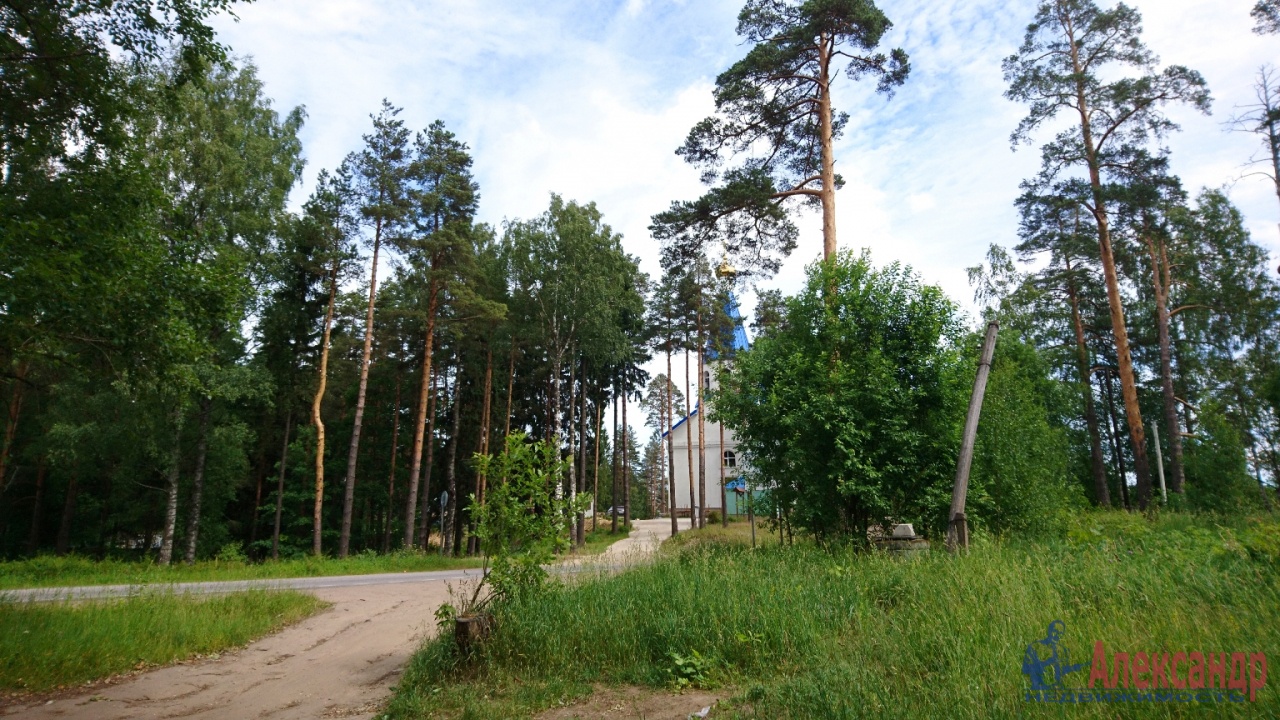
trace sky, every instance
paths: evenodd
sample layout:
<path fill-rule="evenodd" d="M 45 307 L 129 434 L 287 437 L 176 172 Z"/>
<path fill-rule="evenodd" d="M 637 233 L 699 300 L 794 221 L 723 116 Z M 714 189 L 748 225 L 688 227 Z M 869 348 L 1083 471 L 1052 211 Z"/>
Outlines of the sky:
<path fill-rule="evenodd" d="M 481 196 L 479 219 L 500 228 L 504 220 L 531 218 L 546 209 L 551 192 L 582 202 L 594 201 L 651 277 L 660 275 L 657 244 L 648 235 L 649 218 L 675 201 L 701 195 L 698 171 L 673 154 L 695 122 L 711 114 L 714 77 L 747 52 L 734 31 L 742 0 L 259 0 L 213 22 L 221 38 L 237 56 L 252 58 L 279 111 L 305 105 L 308 118 L 302 134 L 308 168 L 291 201 L 303 203 L 320 168 L 333 168 L 359 146 L 383 97 L 401 108 L 409 128 L 422 129 L 438 118 L 472 149 Z M 1037 172 L 1037 147 L 1010 148 L 1009 136 L 1026 109 L 1005 99 L 1000 60 L 1014 52 L 1035 9 L 1034 0 L 884 0 L 878 4 L 894 23 L 883 44 L 908 51 L 912 75 L 891 99 L 875 93 L 871 84 L 844 81 L 832 88 L 836 107 L 851 114 L 845 134 L 836 145 L 837 169 L 847 183 L 836 195 L 839 247 L 870 250 L 874 264 L 906 263 L 973 313 L 965 269 L 981 262 L 990 243 L 1016 244 L 1018 183 Z M 1258 136 L 1227 131 L 1227 118 L 1253 99 L 1252 83 L 1259 65 L 1280 61 L 1280 36 L 1253 35 L 1249 0 L 1132 0 L 1144 19 L 1144 39 L 1164 64 L 1183 64 L 1204 74 L 1214 98 L 1212 116 L 1176 106 L 1167 112 L 1183 129 L 1168 139 L 1173 170 L 1193 194 L 1204 188 L 1223 188 L 1243 211 L 1255 240 L 1280 259 L 1280 207 L 1269 179 L 1246 176 L 1245 163 L 1263 147 Z M 803 284 L 804 268 L 822 254 L 821 219 L 815 212 L 801 214 L 799 247 L 767 286 L 793 293 Z M 742 308 L 749 315 L 755 303 L 748 293 Z"/>

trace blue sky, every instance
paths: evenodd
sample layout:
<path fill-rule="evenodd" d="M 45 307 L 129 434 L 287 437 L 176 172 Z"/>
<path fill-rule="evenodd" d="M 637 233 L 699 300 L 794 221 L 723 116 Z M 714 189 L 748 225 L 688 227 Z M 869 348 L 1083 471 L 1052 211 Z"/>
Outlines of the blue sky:
<path fill-rule="evenodd" d="M 701 191 L 696 172 L 673 154 L 693 123 L 710 113 L 713 77 L 745 52 L 733 30 L 742 0 L 573 2 L 561 1 L 260 0 L 215 23 L 236 54 L 252 56 L 280 110 L 305 104 L 309 117 L 303 135 L 308 163 L 305 182 L 293 199 L 302 202 L 318 170 L 335 167 L 346 153 L 357 148 L 382 97 L 402 107 L 410 127 L 422 128 L 438 117 L 472 147 L 481 194 L 481 219 L 499 226 L 504 219 L 529 218 L 546 208 L 549 192 L 596 203 L 649 273 L 658 274 L 657 251 L 646 230 L 650 216 L 676 199 L 695 198 Z M 1015 243 L 1017 184 L 1039 166 L 1035 147 L 1010 150 L 1008 137 L 1024 109 L 1002 98 L 1001 59 L 1014 51 L 1035 8 L 1030 0 L 886 0 L 879 5 L 896 24 L 885 43 L 907 49 L 914 69 L 909 81 L 891 100 L 849 81 L 835 87 L 836 105 L 852 115 L 845 136 L 837 146 L 838 170 L 848 181 L 837 197 L 840 246 L 871 249 L 876 264 L 902 260 L 969 308 L 964 268 L 980 262 L 989 243 Z M 1280 60 L 1280 36 L 1255 37 L 1248 14 L 1253 0 L 1136 0 L 1145 21 L 1145 39 L 1165 64 L 1185 64 L 1205 74 L 1214 96 L 1214 116 L 1203 117 L 1182 108 L 1170 111 L 1184 130 L 1170 139 L 1174 168 L 1190 190 L 1223 186 L 1246 214 L 1254 238 L 1280 257 L 1280 207 L 1267 179 L 1242 178 L 1242 165 L 1259 147 L 1255 136 L 1228 133 L 1223 126 L 1234 106 L 1250 102 L 1252 77 L 1259 65 Z M 821 248 L 820 218 L 801 216 L 801 246 L 770 285 L 793 292 Z"/>

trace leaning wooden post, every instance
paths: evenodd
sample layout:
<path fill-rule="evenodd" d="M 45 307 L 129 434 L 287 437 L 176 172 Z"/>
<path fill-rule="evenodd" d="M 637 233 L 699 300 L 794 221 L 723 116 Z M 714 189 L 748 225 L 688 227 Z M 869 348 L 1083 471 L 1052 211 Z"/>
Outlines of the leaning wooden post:
<path fill-rule="evenodd" d="M 966 416 L 949 515 L 947 545 L 952 551 L 968 547 L 968 529 L 965 514 L 965 507 L 970 471 L 980 414 L 995 347 L 998 330 L 998 322 L 993 320 L 987 326 L 974 386 Z"/>

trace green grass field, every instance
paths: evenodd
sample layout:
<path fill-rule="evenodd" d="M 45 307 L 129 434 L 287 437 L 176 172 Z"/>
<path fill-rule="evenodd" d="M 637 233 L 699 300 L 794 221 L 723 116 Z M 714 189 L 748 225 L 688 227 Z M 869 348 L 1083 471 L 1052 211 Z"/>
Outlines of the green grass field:
<path fill-rule="evenodd" d="M 120 673 L 218 652 L 242 645 L 314 613 L 326 604 L 310 595 L 289 591 L 285 592 L 251 592 L 209 597 L 184 596 L 162 593 L 148 593 L 121 600 L 75 603 L 0 603 L 0 691 L 41 691 L 76 685 Z"/>
<path fill-rule="evenodd" d="M 179 562 L 167 567 L 147 561 L 98 560 L 77 556 L 61 557 L 46 555 L 24 560 L 0 562 L 0 591 L 25 588 L 120 584 L 135 585 L 192 582 L 327 576 L 426 571 L 480 567 L 483 559 L 476 557 L 442 557 L 437 552 L 400 551 L 383 555 L 364 553 L 343 559 L 307 557 L 277 561 L 254 562 L 215 560 L 201 561 L 189 566 Z M 582 554 L 599 553 L 613 543 L 626 537 L 629 533 L 610 534 L 605 524 L 596 533 L 588 532 Z"/>
<path fill-rule="evenodd" d="M 260 563 L 216 560 L 202 561 L 189 566 L 179 562 L 167 567 L 147 561 L 96 560 L 77 556 L 39 556 L 34 558 L 0 563 L 0 590 L 24 588 L 111 584 L 147 584 L 346 575 L 427 571 L 481 566 L 480 558 L 442 557 L 435 552 L 401 551 L 384 555 L 369 553 L 351 556 L 345 559 L 308 557 Z"/>
<path fill-rule="evenodd" d="M 1078 518 L 1067 537 L 1039 542 L 981 539 L 960 558 L 937 551 L 910 560 L 853 550 L 829 552 L 801 543 L 781 548 L 773 534 L 752 552 L 739 526 L 689 534 L 655 564 L 588 582 L 556 585 L 545 595 L 505 608 L 493 637 L 470 659 L 458 660 L 448 637 L 428 643 L 412 661 L 389 708 L 392 718 L 528 717 L 543 708 L 573 702 L 591 693 L 593 685 L 633 685 L 674 691 L 679 684 L 719 688 L 731 699 L 713 710 L 713 718 L 929 718 L 1280 716 L 1280 680 L 1269 681 L 1254 704 L 1205 707 L 1181 704 L 1035 705 L 1023 701 L 1030 682 L 1022 672 L 1023 652 L 1057 619 L 1066 623 L 1062 645 L 1074 662 L 1089 662 L 1096 640 L 1113 652 L 1263 652 L 1280 659 L 1280 526 L 1274 517 L 1222 526 L 1212 519 L 1169 514 L 1155 521 L 1121 513 L 1093 513 Z M 1069 685 L 1087 685 L 1087 672 L 1069 676 Z"/>

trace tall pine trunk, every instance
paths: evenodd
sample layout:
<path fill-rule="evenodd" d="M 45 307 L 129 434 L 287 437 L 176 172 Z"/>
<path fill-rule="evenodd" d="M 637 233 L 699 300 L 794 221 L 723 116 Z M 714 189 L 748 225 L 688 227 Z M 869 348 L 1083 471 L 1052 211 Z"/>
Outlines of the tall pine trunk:
<path fill-rule="evenodd" d="M 671 535 L 675 536 L 678 532 L 678 521 L 676 515 L 676 497 L 677 493 L 674 460 L 674 414 L 672 368 L 670 337 L 668 337 L 668 343 L 666 349 L 666 360 L 667 368 L 665 393 L 666 419 L 667 430 L 666 437 L 666 447 L 668 458 L 669 489 L 668 508 L 670 513 Z"/>
<path fill-rule="evenodd" d="M 329 285 L 326 314 L 322 334 L 318 386 L 312 402 L 311 418 L 317 433 L 314 466 L 313 546 L 312 551 L 315 556 L 322 555 L 322 516 L 325 478 L 324 466 L 325 444 L 325 428 L 321 415 L 321 409 L 327 385 L 327 374 L 332 324 L 334 315 L 337 281 L 338 262 L 335 258 L 331 265 L 329 273 Z"/>
<path fill-rule="evenodd" d="M 371 359 L 377 286 L 377 266 L 379 257 L 382 222 L 380 218 L 376 224 L 369 293 L 366 316 L 360 375 L 344 487 L 343 510 L 339 541 L 338 558 L 346 558 L 349 551 L 356 471 Z"/>
<path fill-rule="evenodd" d="M 1124 508 L 1128 510 L 1132 510 L 1127 483 L 1127 476 L 1117 422 L 1115 417 L 1114 396 L 1111 382 L 1109 376 L 1104 376 L 1108 406 L 1108 421 L 1111 433 L 1111 439 L 1119 477 L 1119 488 Z"/>
<path fill-rule="evenodd" d="M 409 491 L 405 509 L 405 524 L 403 542 L 404 547 L 408 548 L 413 546 L 415 528 L 414 517 L 417 505 L 426 420 L 429 401 L 429 389 L 433 389 L 432 361 L 435 319 L 438 300 L 439 286 L 432 280 L 429 291 L 426 329 L 419 396 L 418 400 L 409 478 Z"/>
<path fill-rule="evenodd" d="M 23 388 L 29 365 L 24 361 L 18 365 L 14 378 L 5 426 L 3 448 L 0 448 L 0 494 L 6 486 L 7 472 L 17 428 L 23 401 Z"/>
<path fill-rule="evenodd" d="M 187 525 L 184 561 L 189 565 L 194 564 L 197 547 L 199 531 L 201 522 L 205 464 L 207 455 L 212 400 L 206 396 L 201 402 L 199 432 L 197 444 L 190 512 Z"/>
<path fill-rule="evenodd" d="M 390 469 L 388 483 L 388 499 L 382 546 L 382 552 L 386 554 L 390 550 L 391 528 L 391 518 L 394 506 L 396 468 L 398 452 L 398 439 L 401 402 L 401 375 L 397 371 L 396 376 L 393 412 L 393 429 L 391 447 Z M 410 547 L 410 543 L 406 543 L 406 547 Z"/>
<path fill-rule="evenodd" d="M 1100 166 L 1091 126 L 1091 110 L 1086 100 L 1086 86 L 1078 46 L 1073 43 L 1070 50 L 1077 79 L 1076 106 L 1079 112 L 1084 154 L 1087 162 L 1093 202 L 1092 210 L 1097 226 L 1100 256 L 1106 288 L 1117 358 L 1122 397 L 1134 461 L 1139 507 L 1145 510 L 1151 498 L 1150 473 L 1145 444 L 1145 432 L 1138 400 L 1137 389 L 1112 243 Z"/>
<path fill-rule="evenodd" d="M 484 396 L 482 408 L 480 448 L 480 454 L 487 456 L 490 451 L 490 445 L 489 438 L 490 434 L 492 382 L 492 349 L 486 342 L 486 365 L 484 387 Z M 476 478 L 477 486 L 477 499 L 479 507 L 483 508 L 485 504 L 487 491 L 487 475 L 481 471 Z M 474 552 L 480 552 L 479 539 L 473 535 Z"/>
<path fill-rule="evenodd" d="M 705 422 L 704 391 L 705 381 L 705 365 L 704 361 L 706 340 L 703 334 L 701 311 L 700 308 L 696 315 L 698 342 L 698 361 L 697 365 L 699 378 L 697 398 L 698 402 L 697 418 L 698 430 L 698 448 L 699 510 L 698 528 L 704 528 L 706 523 L 706 500 L 707 480 L 706 475 Z"/>
<path fill-rule="evenodd" d="M 626 375 L 624 375 L 622 386 L 622 426 L 620 435 L 622 450 L 622 474 L 623 496 L 623 531 L 629 530 L 631 517 L 630 500 L 630 482 L 629 439 L 627 417 L 628 391 Z"/>
<path fill-rule="evenodd" d="M 456 542 L 454 536 L 460 528 L 457 515 L 460 504 L 457 496 L 456 467 L 456 455 L 460 431 L 460 408 L 462 377 L 461 363 L 457 362 L 455 374 L 452 404 L 451 434 L 447 450 L 446 467 L 446 484 L 449 493 L 447 519 L 448 523 L 446 528 L 445 518 L 442 518 L 442 543 L 444 543 L 446 552 L 457 552 Z"/>
<path fill-rule="evenodd" d="M 37 466 L 32 515 L 28 544 L 28 554 L 35 556 L 40 548 L 41 526 L 47 466 L 46 458 L 42 455 L 37 462 Z M 148 536 L 148 545 L 151 540 Z"/>
<path fill-rule="evenodd" d="M 588 435 L 587 416 L 587 385 L 586 366 L 584 361 L 582 368 L 582 375 L 580 393 L 579 432 L 579 446 L 580 460 L 578 465 L 579 470 L 575 479 L 578 493 L 585 493 L 586 489 L 587 465 L 587 439 Z M 583 512 L 576 512 L 575 527 L 576 544 L 579 548 L 585 545 L 585 516 Z"/>
<path fill-rule="evenodd" d="M 619 482 L 619 445 L 620 447 L 618 416 L 618 380 L 615 376 L 614 383 L 613 414 L 613 433 L 611 473 L 611 498 L 610 511 L 611 525 L 610 532 L 614 535 L 617 531 L 617 513 Z"/>
<path fill-rule="evenodd" d="M 1100 506 L 1111 506 L 1111 501 L 1108 486 L 1091 380 L 1091 365 L 1079 305 L 1078 294 L 1075 286 L 1070 259 L 1066 258 L 1068 296 L 1071 308 L 1073 328 L 1076 342 L 1076 351 L 1078 371 L 1083 391 L 1085 418 L 1090 439 L 1091 467 L 1094 482 L 1095 498 Z"/>
<path fill-rule="evenodd" d="M 822 187 L 820 197 L 823 213 L 823 260 L 830 260 L 835 256 L 837 248 L 835 195 L 836 183 L 834 164 L 833 135 L 834 136 L 832 104 L 830 94 L 831 79 L 829 69 L 835 42 L 824 34 L 819 39 L 819 61 L 818 106 L 821 154 L 821 179 Z"/>
<path fill-rule="evenodd" d="M 600 401 L 594 402 L 596 425 L 596 431 L 593 444 L 594 448 L 594 456 L 592 510 L 592 528 L 593 534 L 598 528 L 599 473 L 599 459 L 602 424 Z"/>
<path fill-rule="evenodd" d="M 1161 366 L 1161 382 L 1164 416 L 1169 452 L 1170 492 L 1182 494 L 1184 483 L 1183 454 L 1180 424 L 1177 413 L 1177 402 L 1173 383 L 1170 329 L 1171 314 L 1168 307 L 1168 301 L 1171 284 L 1171 269 L 1169 265 L 1165 243 L 1156 241 L 1148 235 L 1146 239 L 1152 264 L 1153 286 L 1155 297 L 1158 340 Z"/>
<path fill-rule="evenodd" d="M 422 489 L 418 499 L 419 506 L 418 531 L 418 541 L 421 548 L 425 550 L 429 547 L 430 517 L 431 511 L 430 492 L 434 461 L 435 431 L 436 414 L 438 402 L 438 395 L 437 386 L 440 375 L 438 368 L 433 368 L 431 383 L 431 393 L 428 404 L 428 424 L 425 442 L 426 446 L 426 452 L 422 475 Z M 443 526 L 443 517 L 441 521 Z"/>
<path fill-rule="evenodd" d="M 577 489 L 576 484 L 576 447 L 575 442 L 576 376 L 577 364 L 570 360 L 570 372 L 568 381 L 567 436 L 568 464 L 566 480 L 569 486 L 570 507 L 576 498 Z M 572 516 L 565 519 L 569 522 L 569 534 L 572 542 L 576 523 Z M 577 353 L 571 352 L 571 356 Z"/>
<path fill-rule="evenodd" d="M 279 545 L 281 526 L 283 498 L 292 420 L 292 409 L 286 413 L 286 420 L 276 495 L 272 541 L 272 560 L 279 560 Z"/>
<path fill-rule="evenodd" d="M 70 545 L 70 537 L 71 527 L 74 521 L 79 491 L 78 482 L 78 468 L 74 468 L 71 473 L 68 483 L 59 529 L 55 544 L 55 554 L 62 557 L 68 553 Z"/>
<path fill-rule="evenodd" d="M 694 410 L 689 408 L 685 420 L 687 443 L 687 461 L 690 507 L 690 530 L 697 527 L 696 487 L 694 471 L 693 437 L 693 423 L 690 419 Z M 685 347 L 685 371 L 687 403 L 691 403 L 693 397 L 690 382 L 690 367 L 689 350 Z"/>

